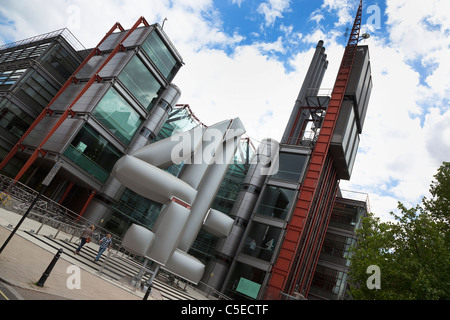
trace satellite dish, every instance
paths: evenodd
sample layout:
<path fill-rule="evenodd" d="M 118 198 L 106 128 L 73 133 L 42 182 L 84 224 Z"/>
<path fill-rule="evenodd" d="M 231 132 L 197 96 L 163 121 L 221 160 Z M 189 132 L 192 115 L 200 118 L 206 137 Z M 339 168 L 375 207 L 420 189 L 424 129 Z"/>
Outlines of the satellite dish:
<path fill-rule="evenodd" d="M 364 39 L 368 39 L 370 36 L 371 35 L 367 33 L 363 33 L 361 37 Z"/>

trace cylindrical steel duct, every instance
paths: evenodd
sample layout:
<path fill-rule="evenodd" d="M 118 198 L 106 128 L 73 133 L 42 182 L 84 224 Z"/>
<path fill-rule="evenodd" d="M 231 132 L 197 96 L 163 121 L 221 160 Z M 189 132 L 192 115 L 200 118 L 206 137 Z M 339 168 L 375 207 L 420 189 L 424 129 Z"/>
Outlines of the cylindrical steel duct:
<path fill-rule="evenodd" d="M 301 88 L 289 119 L 281 141 L 282 143 L 297 144 L 300 135 L 302 131 L 303 124 L 306 114 L 302 114 L 301 107 L 305 105 L 305 99 L 308 94 L 312 96 L 317 95 L 319 89 L 323 78 L 323 66 L 327 65 L 325 51 L 322 39 L 317 44 L 315 52 Z"/>

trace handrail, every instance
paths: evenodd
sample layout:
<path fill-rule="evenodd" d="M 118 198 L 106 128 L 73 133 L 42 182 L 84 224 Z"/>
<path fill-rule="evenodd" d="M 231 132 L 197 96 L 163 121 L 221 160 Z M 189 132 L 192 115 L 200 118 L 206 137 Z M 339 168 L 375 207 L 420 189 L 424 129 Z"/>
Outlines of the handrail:
<path fill-rule="evenodd" d="M 40 221 L 40 219 L 49 219 L 70 225 L 74 228 L 82 228 L 94 224 L 96 231 L 105 234 L 111 233 L 113 240 L 114 238 L 113 244 L 118 245 L 122 242 L 122 238 L 110 231 L 100 226 L 96 225 L 90 221 L 82 217 L 79 217 L 79 214 L 42 195 L 41 194 L 39 202 L 38 200 L 31 211 L 30 219 Z M 0 194 L 7 195 L 9 199 L 0 203 L 5 209 L 21 214 L 24 214 L 28 207 L 37 195 L 37 191 L 13 179 L 0 174 Z M 77 223 L 76 219 L 80 220 Z"/>

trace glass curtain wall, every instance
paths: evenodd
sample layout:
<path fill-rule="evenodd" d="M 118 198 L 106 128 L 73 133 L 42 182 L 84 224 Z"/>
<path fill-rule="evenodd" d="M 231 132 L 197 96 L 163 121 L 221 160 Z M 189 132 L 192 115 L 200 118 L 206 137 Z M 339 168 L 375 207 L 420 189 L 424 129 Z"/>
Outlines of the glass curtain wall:
<path fill-rule="evenodd" d="M 142 47 L 146 53 L 154 63 L 166 79 L 169 83 L 174 77 L 179 67 L 176 60 L 171 53 L 160 37 L 157 32 L 153 31 L 149 36 L 145 42 L 143 43 Z"/>
<path fill-rule="evenodd" d="M 54 96 L 55 96 L 59 89 L 53 85 L 48 82 L 45 78 L 36 72 L 33 72 L 27 80 L 25 81 L 15 93 L 18 98 L 30 108 L 34 110 L 38 114 L 45 108 Z M 16 89 L 12 90 L 16 91 Z"/>
<path fill-rule="evenodd" d="M 6 99 L 0 100 L 0 128 L 1 128 L 14 135 L 19 140 L 33 122 L 35 120 L 13 103 Z"/>
<path fill-rule="evenodd" d="M 89 125 L 85 123 L 64 153 L 64 155 L 101 182 L 105 182 L 114 166 L 121 156 L 121 153 L 114 147 L 103 137 L 98 133 Z"/>
<path fill-rule="evenodd" d="M 123 84 L 133 95 L 141 103 L 143 107 L 149 111 L 151 110 L 159 95 L 163 89 L 162 85 L 158 82 L 136 54 L 128 63 L 127 65 L 118 77 Z"/>
<path fill-rule="evenodd" d="M 321 265 L 317 265 L 314 276 L 311 286 L 311 293 L 315 293 L 319 294 L 324 297 L 330 299 L 340 299 L 345 291 L 345 285 L 347 276 L 344 272 L 326 267 Z"/>
<path fill-rule="evenodd" d="M 283 220 L 286 219 L 292 204 L 296 200 L 295 197 L 296 192 L 295 190 L 268 185 L 264 188 L 263 193 L 260 197 L 261 201 L 255 213 L 264 216 L 272 217 Z"/>
<path fill-rule="evenodd" d="M 249 229 L 242 253 L 266 261 L 271 261 L 274 251 L 274 249 L 278 241 L 281 232 L 280 228 L 260 223 L 253 222 L 249 228 Z"/>
<path fill-rule="evenodd" d="M 111 87 L 93 111 L 92 115 L 98 120 L 116 137 L 122 142 L 127 145 L 129 144 L 135 133 L 140 126 L 142 120 L 139 115 L 113 87 Z"/>
<path fill-rule="evenodd" d="M 267 272 L 263 270 L 257 268 L 243 263 L 237 262 L 228 282 L 225 290 L 225 294 L 233 299 L 237 300 L 256 299 L 258 295 Z"/>
<path fill-rule="evenodd" d="M 280 152 L 279 157 L 279 168 L 277 173 L 271 176 L 272 179 L 276 179 L 286 181 L 298 183 L 301 177 L 306 160 L 307 156 L 302 154 L 289 153 L 285 152 Z"/>

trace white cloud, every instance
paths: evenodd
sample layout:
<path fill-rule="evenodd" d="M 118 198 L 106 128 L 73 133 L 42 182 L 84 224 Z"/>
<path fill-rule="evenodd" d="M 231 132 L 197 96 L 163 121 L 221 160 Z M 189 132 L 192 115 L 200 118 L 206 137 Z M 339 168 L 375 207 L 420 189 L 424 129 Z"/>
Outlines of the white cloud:
<path fill-rule="evenodd" d="M 277 18 L 282 18 L 284 12 L 290 10 L 290 0 L 268 0 L 267 2 L 261 3 L 258 7 L 257 12 L 265 16 L 265 25 L 270 26 L 274 24 Z"/>
<path fill-rule="evenodd" d="M 170 1 L 112 0 L 107 2 L 87 0 L 68 1 L 52 0 L 39 1 L 23 0 L 19 1 L 3 0 L 0 13 L 16 23 L 0 25 L 0 42 L 7 36 L 18 40 L 62 28 L 74 22 L 74 13 L 78 12 L 80 24 L 70 31 L 88 48 L 94 47 L 117 20 L 126 28 L 130 28 L 141 15 L 150 23 L 161 22 L 166 18 L 164 29 L 184 59 L 185 65 L 174 80 L 182 92 L 180 103 L 189 104 L 198 118 L 208 125 L 235 117 L 241 118 L 250 137 L 258 141 L 266 137 L 280 139 L 312 57 L 315 44 L 320 40 L 324 40 L 329 63 L 322 87 L 332 89 L 344 48 L 337 43 L 340 32 L 320 29 L 304 34 L 294 32 L 290 25 L 282 21 L 283 14 L 290 9 L 290 1 L 266 1 L 259 6 L 259 13 L 264 15 L 266 26 L 272 26 L 279 18 L 284 37 L 271 42 L 261 40 L 250 45 L 243 45 L 243 34 L 226 34 L 222 28 L 223 22 L 210 0 L 178 0 Z M 431 179 L 442 161 L 450 161 L 449 141 L 450 115 L 449 107 L 450 93 L 448 82 L 450 77 L 448 1 L 388 0 L 386 14 L 389 39 L 383 38 L 375 32 L 365 44 L 369 45 L 374 87 L 351 181 L 341 181 L 341 186 L 346 189 L 369 193 L 373 213 L 388 219 L 388 213 L 396 209 L 398 200 L 414 206 L 428 190 Z M 324 0 L 320 13 L 332 12 L 337 14 L 340 26 L 354 21 L 355 1 Z M 289 58 L 289 73 L 271 52 L 284 52 L 283 44 L 294 37 L 304 45 Z M 425 76 L 419 74 L 411 62 L 418 58 L 429 68 Z M 312 17 L 320 21 L 319 10 Z M 233 0 L 239 7 L 244 1 Z"/>
<path fill-rule="evenodd" d="M 355 9 L 357 2 L 353 1 L 345 0 L 325 0 L 321 7 L 329 12 L 336 12 L 339 21 L 335 23 L 335 27 L 346 25 L 354 21 Z"/>
<path fill-rule="evenodd" d="M 318 9 L 311 13 L 311 14 L 309 18 L 311 21 L 315 21 L 318 25 L 322 20 L 326 19 L 325 18 L 323 14 L 321 14 L 321 10 Z"/>
<path fill-rule="evenodd" d="M 391 0 L 387 2 L 386 14 L 388 18 L 387 23 L 390 34 L 390 38 L 392 45 L 402 49 L 407 59 L 414 59 L 421 56 L 425 56 L 436 51 L 448 50 L 450 42 L 449 34 L 450 30 L 450 19 L 448 19 L 448 13 L 450 10 L 450 2 L 446 0 L 430 0 L 426 1 L 414 0 Z"/>
<path fill-rule="evenodd" d="M 386 209 L 391 207 L 390 211 L 395 211 L 393 198 L 411 207 L 421 202 L 422 197 L 428 195 L 430 183 L 439 166 L 450 159 L 450 133 L 449 88 L 448 83 L 450 66 L 446 57 L 450 56 L 448 37 L 448 23 L 442 21 L 442 12 L 449 2 L 436 1 L 430 2 L 393 0 L 387 2 L 387 12 L 390 42 L 378 38 L 376 33 L 368 41 L 372 64 L 373 81 L 374 86 L 364 129 L 361 139 L 360 152 L 357 157 L 351 181 L 340 182 L 347 189 L 368 190 L 372 202 L 377 204 L 372 210 L 387 220 Z M 440 21 L 440 25 L 427 30 L 426 21 Z M 412 62 L 418 59 L 422 63 L 416 64 Z M 428 69 L 423 66 L 433 67 Z"/>

